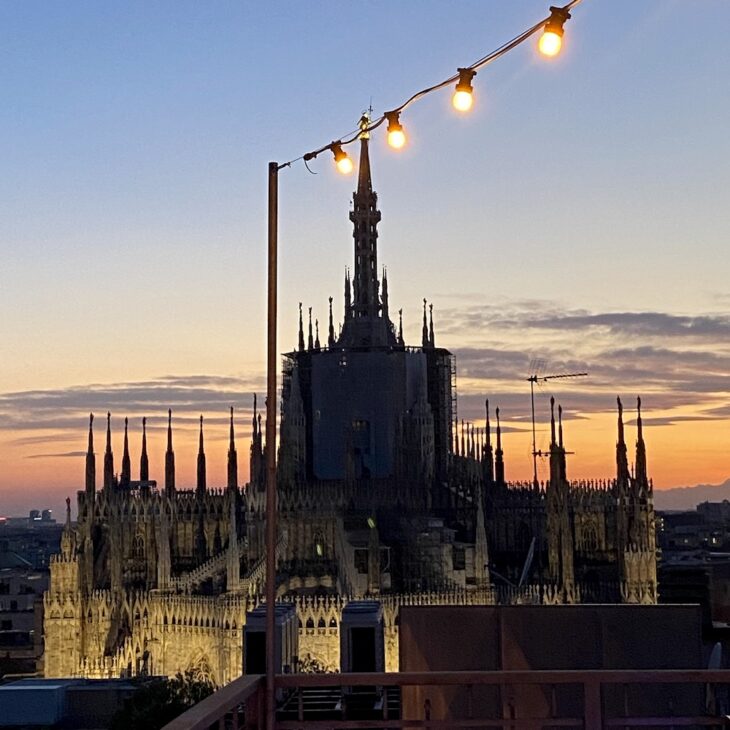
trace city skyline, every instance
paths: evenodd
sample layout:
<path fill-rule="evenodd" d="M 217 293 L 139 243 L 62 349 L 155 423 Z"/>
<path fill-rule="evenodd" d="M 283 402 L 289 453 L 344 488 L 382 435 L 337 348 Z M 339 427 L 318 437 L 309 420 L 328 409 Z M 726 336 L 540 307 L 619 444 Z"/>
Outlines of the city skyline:
<path fill-rule="evenodd" d="M 388 7 L 390 22 L 371 33 L 382 3 L 340 8 L 333 25 L 308 40 L 298 29 L 321 26 L 334 4 L 318 3 L 308 12 L 287 2 L 274 11 L 224 4 L 215 11 L 190 4 L 59 10 L 39 5 L 1 12 L 8 36 L 10 104 L 0 122 L 12 174 L 2 181 L 6 270 L 2 287 L 4 366 L 0 378 L 1 513 L 48 503 L 56 509 L 81 486 L 88 411 L 96 413 L 96 452 L 103 451 L 103 415 L 113 411 L 115 460 L 120 461 L 123 418 L 130 416 L 133 466 L 138 459 L 141 418 L 147 415 L 151 476 L 161 481 L 167 408 L 174 409 L 179 486 L 194 485 L 198 414 L 205 413 L 209 486 L 224 486 L 229 405 L 236 406 L 240 480 L 247 474 L 252 392 L 263 394 L 265 247 L 265 167 L 270 157 L 291 158 L 352 127 L 369 100 L 379 112 L 506 40 L 545 15 L 545 6 L 532 0 L 503 7 L 464 3 L 462 22 L 436 3 Z M 476 76 L 474 113 L 461 119 L 449 109 L 449 90 L 402 116 L 410 142 L 399 154 L 386 149 L 383 133 L 372 135 L 373 175 L 382 213 L 379 260 L 388 267 L 392 312 L 403 306 L 406 343 L 419 344 L 421 300 L 433 301 L 437 343 L 457 353 L 459 415 L 481 424 L 484 397 L 503 410 L 507 478 L 530 478 L 529 377 L 534 359 L 545 361 L 545 372 L 587 370 L 590 377 L 538 393 L 539 446 L 544 445 L 548 395 L 554 393 L 565 409 L 569 477 L 614 474 L 615 396 L 622 396 L 630 420 L 635 396 L 642 395 L 650 473 L 657 488 L 725 480 L 730 474 L 727 453 L 730 308 L 722 236 L 730 222 L 722 204 L 728 180 L 725 127 L 730 114 L 716 70 L 730 67 L 720 31 L 730 14 L 719 1 L 690 16 L 680 3 L 612 3 L 610 9 L 586 0 L 566 27 L 565 54 L 546 64 L 529 44 Z M 324 154 L 310 176 L 301 164 L 281 174 L 281 352 L 295 346 L 299 300 L 324 323 L 331 295 L 340 321 L 343 272 L 353 256 L 348 204 L 356 179 L 337 177 Z M 276 53 L 286 47 L 303 55 L 296 73 Z M 352 48 L 369 43 L 373 49 L 364 65 Z M 709 40 L 698 50 L 691 40 L 697 26 Z M 266 30 L 279 27 L 275 42 L 267 46 Z"/>

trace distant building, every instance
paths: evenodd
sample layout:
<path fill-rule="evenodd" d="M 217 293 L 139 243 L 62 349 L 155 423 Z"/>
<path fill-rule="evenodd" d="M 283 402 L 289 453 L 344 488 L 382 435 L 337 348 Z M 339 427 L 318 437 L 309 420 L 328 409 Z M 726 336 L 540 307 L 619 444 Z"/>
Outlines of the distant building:
<path fill-rule="evenodd" d="M 0 550 L 0 679 L 7 674 L 31 674 L 36 672 L 38 661 L 42 654 L 42 595 L 48 587 L 48 572 L 36 569 L 26 560 L 15 552 Z"/>
<path fill-rule="evenodd" d="M 377 597 L 383 607 L 386 669 L 398 668 L 398 614 L 400 605 L 601 602 L 656 603 L 657 597 L 653 496 L 639 411 L 635 469 L 630 473 L 619 401 L 616 478 L 575 483 L 568 478 L 560 407 L 551 411 L 550 480 L 544 484 L 507 482 L 498 410 L 493 444 L 488 408 L 485 428 L 457 421 L 454 356 L 436 345 L 432 309 L 424 304 L 421 344 L 410 347 L 392 321 L 386 274 L 379 276 L 377 242 L 380 214 L 372 185 L 367 137 L 362 136 L 358 184 L 353 199 L 354 270 L 345 276 L 344 323 L 336 330 L 331 305 L 326 336 L 320 339 L 318 321 L 308 320 L 307 337 L 300 306 L 298 347 L 284 356 L 278 472 L 278 596 L 295 604 L 300 625 L 299 650 L 303 664 L 336 670 L 340 662 L 340 625 L 343 608 L 351 598 Z M 46 676 L 112 677 L 122 674 L 170 674 L 189 669 L 221 685 L 242 673 L 242 632 L 247 613 L 261 600 L 265 575 L 264 526 L 266 448 L 264 430 L 254 402 L 250 480 L 240 490 L 232 412 L 226 488 L 209 490 L 201 419 L 196 488 L 181 490 L 176 484 L 170 413 L 163 489 L 150 480 L 143 423 L 139 481 L 133 481 L 126 420 L 121 474 L 115 476 L 108 414 L 102 490 L 98 492 L 91 418 L 84 490 L 78 493 L 78 524 L 72 527 L 69 504 L 60 552 L 51 563 L 51 586 L 45 597 Z"/>

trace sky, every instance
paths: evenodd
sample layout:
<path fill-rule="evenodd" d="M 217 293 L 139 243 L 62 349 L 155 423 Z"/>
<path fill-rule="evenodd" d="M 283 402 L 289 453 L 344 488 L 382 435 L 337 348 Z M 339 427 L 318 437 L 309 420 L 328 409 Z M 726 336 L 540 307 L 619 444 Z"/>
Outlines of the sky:
<path fill-rule="evenodd" d="M 83 483 L 88 412 L 96 413 L 96 454 L 102 454 L 104 414 L 111 410 L 116 464 L 120 467 L 123 418 L 129 416 L 134 478 L 138 461 L 141 417 L 148 416 L 151 476 L 162 480 L 165 412 L 173 408 L 178 485 L 194 485 L 198 413 L 205 414 L 208 485 L 224 485 L 228 406 L 235 406 L 241 481 L 246 480 L 252 394 L 264 392 L 267 162 L 291 160 L 347 134 L 370 104 L 377 115 L 488 53 L 547 15 L 547 5 L 535 0 L 303 2 L 27 2 L 0 2 L 0 515 L 51 506 L 56 513 Z M 563 53 L 544 61 L 531 40 L 476 74 L 473 112 L 461 116 L 450 107 L 451 88 L 427 97 L 402 113 L 408 143 L 399 153 L 388 149 L 382 129 L 372 135 L 370 156 L 380 209 L 379 261 L 388 267 L 391 312 L 403 307 L 406 342 L 419 344 L 421 299 L 432 301 L 437 344 L 456 352 L 460 416 L 483 424 L 485 398 L 502 409 L 507 478 L 530 477 L 529 377 L 537 366 L 542 374 L 588 371 L 587 378 L 546 383 L 536 388 L 537 447 L 546 446 L 550 394 L 564 407 L 569 477 L 609 478 L 615 469 L 615 398 L 622 396 L 629 425 L 635 420 L 635 397 L 641 394 L 650 469 L 656 488 L 723 481 L 730 476 L 730 300 L 727 240 L 730 225 L 729 3 L 725 0 L 582 1 L 566 25 Z M 300 161 L 280 172 L 280 352 L 295 345 L 298 301 L 324 322 L 330 295 L 341 320 L 344 267 L 352 264 L 352 233 L 348 215 L 355 178 L 338 176 L 327 153 L 306 167 Z"/>

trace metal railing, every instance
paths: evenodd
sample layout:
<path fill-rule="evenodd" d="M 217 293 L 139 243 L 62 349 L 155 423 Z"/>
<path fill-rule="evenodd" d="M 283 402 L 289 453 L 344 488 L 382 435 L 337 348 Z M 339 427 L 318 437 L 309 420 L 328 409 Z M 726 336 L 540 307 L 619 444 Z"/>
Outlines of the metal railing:
<path fill-rule="evenodd" d="M 353 730 L 357 728 L 496 728 L 507 730 L 572 727 L 587 730 L 655 728 L 730 728 L 730 715 L 723 699 L 730 683 L 730 670 L 690 670 L 610 670 L 470 671 L 277 675 L 275 686 L 280 708 L 275 725 L 276 730 Z M 258 675 L 240 677 L 165 726 L 164 730 L 259 730 L 264 727 L 264 678 Z M 307 710 L 307 693 L 328 692 L 337 699 L 328 717 Z M 350 712 L 354 698 L 373 697 L 367 712 Z M 544 708 L 540 715 L 533 714 L 535 705 Z"/>

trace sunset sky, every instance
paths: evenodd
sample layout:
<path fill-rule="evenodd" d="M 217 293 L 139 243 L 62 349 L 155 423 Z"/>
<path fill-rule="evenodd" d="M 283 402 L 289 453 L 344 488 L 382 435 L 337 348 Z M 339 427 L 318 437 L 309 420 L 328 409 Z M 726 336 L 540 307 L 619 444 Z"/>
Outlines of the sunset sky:
<path fill-rule="evenodd" d="M 88 412 L 96 413 L 96 454 L 102 454 L 104 414 L 113 413 L 115 458 L 120 467 L 123 418 L 130 416 L 133 476 L 137 475 L 141 417 L 149 417 L 151 477 L 163 479 L 163 426 L 168 406 L 175 414 L 178 485 L 193 486 L 198 413 L 205 413 L 209 485 L 224 485 L 228 406 L 235 405 L 241 481 L 247 477 L 252 393 L 264 390 L 266 205 L 266 163 L 291 159 L 348 133 L 371 102 L 376 115 L 488 53 L 547 15 L 547 3 L 525 0 L 306 2 L 28 2 L 0 4 L 0 487 L 0 514 L 21 514 L 33 507 L 61 510 L 63 499 L 82 487 Z M 730 4 L 725 0 L 583 0 L 567 24 L 562 56 L 543 61 L 530 41 L 476 75 L 474 111 L 461 117 L 450 106 L 451 88 L 430 96 L 402 114 L 409 144 L 399 153 L 388 149 L 381 129 L 372 136 L 371 159 L 381 212 L 379 261 L 388 267 L 391 312 L 403 307 L 406 342 L 419 344 L 421 299 L 433 302 L 437 344 L 457 353 L 460 415 L 482 425 L 484 397 L 503 408 L 507 478 L 527 478 L 531 474 L 528 375 L 538 359 L 545 373 L 587 370 L 590 377 L 537 388 L 538 447 L 547 445 L 548 398 L 553 393 L 565 408 L 569 477 L 611 477 L 614 471 L 615 399 L 620 394 L 633 423 L 636 395 L 642 395 L 650 473 L 657 488 L 725 481 L 730 475 L 730 302 L 728 246 L 730 227 L 730 94 Z M 280 173 L 280 350 L 295 345 L 299 300 L 324 322 L 330 294 L 341 320 L 344 266 L 353 264 L 348 210 L 356 178 L 338 176 L 327 153 L 306 168 L 299 162 Z"/>

